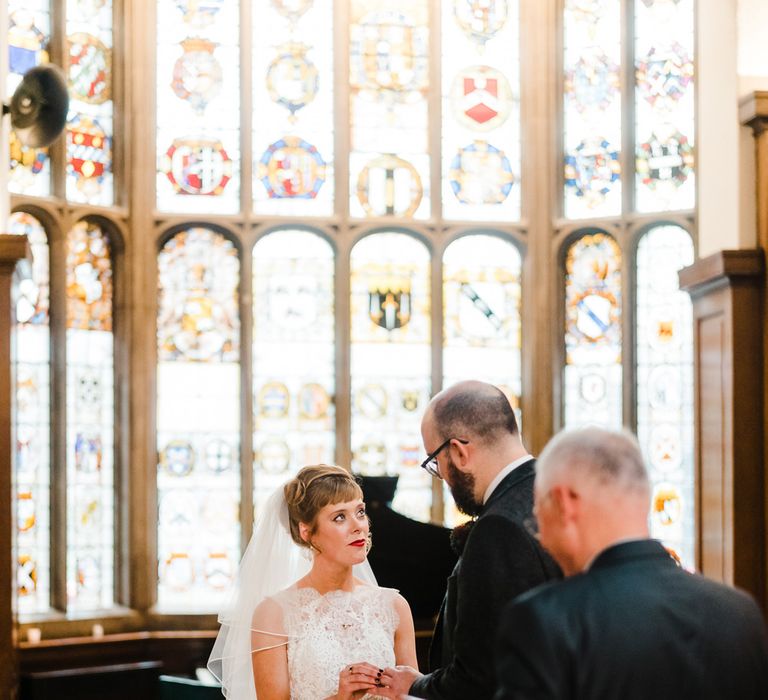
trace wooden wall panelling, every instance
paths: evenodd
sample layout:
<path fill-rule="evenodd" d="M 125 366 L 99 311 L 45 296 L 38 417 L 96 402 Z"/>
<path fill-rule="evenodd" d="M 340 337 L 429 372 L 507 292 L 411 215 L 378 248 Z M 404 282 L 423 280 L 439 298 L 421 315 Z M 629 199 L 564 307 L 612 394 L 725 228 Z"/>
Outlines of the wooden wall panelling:
<path fill-rule="evenodd" d="M 16 635 L 13 607 L 13 593 L 16 588 L 16 569 L 13 559 L 13 541 L 14 529 L 12 484 L 13 454 L 11 406 L 12 408 L 13 379 L 11 363 L 11 335 L 14 318 L 11 300 L 13 274 L 19 260 L 30 257 L 27 238 L 0 234 L 0 698 L 15 698 L 17 678 Z"/>
<path fill-rule="evenodd" d="M 689 292 L 693 303 L 695 370 L 694 378 L 698 536 L 697 563 L 702 573 L 712 578 L 748 590 L 765 609 L 765 542 L 763 378 L 763 344 L 759 330 L 762 322 L 764 286 L 764 264 L 761 250 L 722 251 L 699 261 L 680 272 L 681 288 Z"/>
<path fill-rule="evenodd" d="M 740 103 L 739 114 L 741 123 L 751 128 L 753 132 L 755 145 L 756 207 L 756 220 L 758 244 L 764 255 L 768 252 L 768 92 L 757 91 L 744 98 Z M 768 304 L 764 304 L 762 320 L 763 362 L 763 405 L 768 411 Z M 764 532 L 768 533 L 768 478 L 766 480 L 766 490 L 764 496 L 766 519 L 763 528 Z M 768 440 L 764 445 L 764 465 L 768 465 Z M 768 602 L 768 574 L 766 572 L 764 598 Z M 765 535 L 768 544 L 768 534 Z"/>

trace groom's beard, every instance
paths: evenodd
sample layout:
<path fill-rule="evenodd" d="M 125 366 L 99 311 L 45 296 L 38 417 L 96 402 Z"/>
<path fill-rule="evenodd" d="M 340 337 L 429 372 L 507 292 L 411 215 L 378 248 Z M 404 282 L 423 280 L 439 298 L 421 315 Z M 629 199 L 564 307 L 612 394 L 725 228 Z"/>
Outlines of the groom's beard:
<path fill-rule="evenodd" d="M 450 455 L 449 454 L 446 461 L 447 481 L 453 498 L 458 510 L 468 516 L 473 517 L 477 516 L 482 508 L 482 503 L 476 502 L 474 494 L 475 478 L 473 474 L 463 472 L 456 467 Z"/>

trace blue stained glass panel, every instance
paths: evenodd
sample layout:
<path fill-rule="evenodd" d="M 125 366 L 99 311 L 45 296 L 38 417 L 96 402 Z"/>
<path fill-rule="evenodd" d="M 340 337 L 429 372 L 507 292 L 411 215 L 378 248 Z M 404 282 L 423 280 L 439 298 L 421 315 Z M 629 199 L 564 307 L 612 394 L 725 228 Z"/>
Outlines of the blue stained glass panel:
<path fill-rule="evenodd" d="M 621 252 L 615 240 L 603 231 L 583 235 L 568 247 L 565 259 L 565 323 L 564 422 L 566 429 L 592 424 L 608 428 L 619 428 L 622 424 L 622 337 L 621 327 L 622 305 L 621 272 Z"/>
<path fill-rule="evenodd" d="M 162 211 L 204 213 L 237 213 L 240 209 L 240 2 L 236 0 L 218 0 L 202 3 L 189 0 L 157 0 L 156 120 L 157 124 L 156 147 L 157 162 L 156 181 L 157 208 Z"/>
<path fill-rule="evenodd" d="M 621 64 L 621 3 L 610 0 L 565 0 L 564 21 L 564 210 L 566 218 L 577 218 L 615 215 L 621 213 L 621 97 L 620 86 Z"/>
<path fill-rule="evenodd" d="M 67 52 L 68 56 L 67 75 L 70 98 L 70 105 L 66 130 L 67 157 L 66 180 L 66 193 L 68 201 L 107 206 L 114 204 L 113 149 L 114 128 L 113 75 L 113 0 L 67 0 L 66 9 Z"/>
<path fill-rule="evenodd" d="M 35 67 L 50 62 L 49 48 L 51 36 L 50 0 L 8 0 L 8 19 L 9 23 L 8 38 L 8 74 L 6 80 L 6 95 L 12 96 L 26 72 Z M 50 163 L 47 149 L 30 148 L 22 145 L 15 132 L 12 128 L 10 134 L 10 170 L 7 189 L 12 193 L 46 197 L 51 192 Z"/>
<path fill-rule="evenodd" d="M 520 219 L 520 124 L 519 3 L 515 0 L 493 0 L 482 4 L 467 2 L 441 2 L 442 88 L 442 158 L 443 168 L 442 201 L 443 215 L 446 219 L 507 221 Z"/>
<path fill-rule="evenodd" d="M 258 0 L 253 7 L 260 20 L 254 23 L 253 62 L 253 113 L 254 173 L 253 184 L 254 210 L 260 214 L 327 216 L 334 212 L 334 123 L 333 2 L 308 2 L 300 4 Z M 294 11 L 300 5 L 302 12 Z"/>

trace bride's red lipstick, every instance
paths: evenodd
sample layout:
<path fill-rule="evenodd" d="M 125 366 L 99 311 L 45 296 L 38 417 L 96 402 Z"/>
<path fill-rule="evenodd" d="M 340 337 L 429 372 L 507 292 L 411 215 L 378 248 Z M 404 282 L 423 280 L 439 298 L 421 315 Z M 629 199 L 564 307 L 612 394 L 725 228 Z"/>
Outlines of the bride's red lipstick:
<path fill-rule="evenodd" d="M 365 546 L 366 541 L 363 539 L 359 539 L 361 540 L 356 540 L 350 543 L 350 546 L 361 547 Z"/>

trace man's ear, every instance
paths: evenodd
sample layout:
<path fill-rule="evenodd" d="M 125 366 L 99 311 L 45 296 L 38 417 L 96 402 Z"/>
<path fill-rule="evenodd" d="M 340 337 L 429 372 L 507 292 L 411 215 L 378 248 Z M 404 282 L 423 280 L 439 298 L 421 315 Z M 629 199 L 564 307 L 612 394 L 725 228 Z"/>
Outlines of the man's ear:
<path fill-rule="evenodd" d="M 581 498 L 579 493 L 567 484 L 557 484 L 551 490 L 551 496 L 555 510 L 562 522 L 567 522 L 573 520 L 580 510 L 581 504 Z"/>
<path fill-rule="evenodd" d="M 470 454 L 470 447 L 471 443 L 465 445 L 457 439 L 453 439 L 450 445 L 450 449 L 455 451 L 454 453 L 456 457 L 454 461 L 457 466 L 463 470 L 469 460 Z"/>

